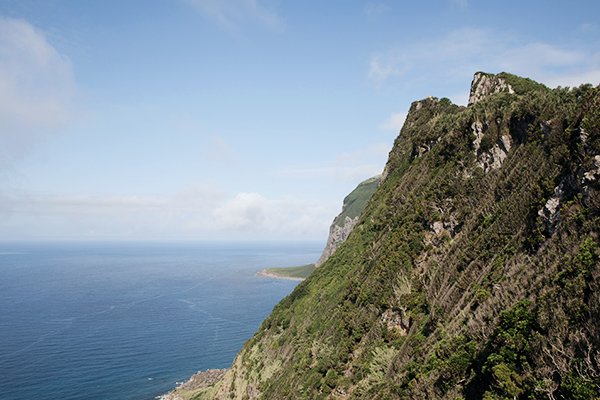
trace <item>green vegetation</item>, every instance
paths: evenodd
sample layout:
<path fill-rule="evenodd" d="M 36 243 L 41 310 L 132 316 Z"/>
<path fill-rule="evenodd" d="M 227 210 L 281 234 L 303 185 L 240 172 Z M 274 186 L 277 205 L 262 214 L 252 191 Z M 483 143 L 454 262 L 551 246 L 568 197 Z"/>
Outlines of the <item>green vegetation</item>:
<path fill-rule="evenodd" d="M 430 98 L 413 103 L 386 166 L 386 175 L 367 204 L 352 234 L 341 247 L 278 305 L 242 349 L 220 388 L 224 397 L 244 398 L 244 387 L 260 388 L 260 399 L 421 399 L 591 399 L 600 396 L 600 287 L 600 170 L 600 87 L 559 88 L 552 90 L 527 79 L 504 75 L 517 93 L 495 93 L 467 108 Z M 482 123 L 486 149 L 475 152 L 473 126 Z M 500 145 L 508 147 L 501 159 L 489 162 L 502 151 Z M 235 392 L 227 389 L 235 382 Z"/>
<path fill-rule="evenodd" d="M 333 224 L 343 227 L 345 222 L 345 218 L 348 217 L 352 219 L 360 215 L 364 209 L 367 203 L 377 188 L 381 178 L 381 176 L 376 176 L 360 183 L 357 188 L 352 191 L 348 196 L 346 196 L 343 202 L 343 212 L 334 220 Z"/>
<path fill-rule="evenodd" d="M 528 78 L 524 78 L 505 72 L 503 72 L 497 75 L 499 78 L 503 78 L 514 90 L 517 95 L 523 95 L 527 93 L 544 92 L 550 92 L 551 90 L 544 85 L 534 81 Z"/>
<path fill-rule="evenodd" d="M 267 268 L 266 272 L 270 273 L 284 277 L 303 278 L 307 278 L 316 268 L 314 262 L 313 264 L 309 264 L 301 266 L 292 267 L 272 268 Z"/>

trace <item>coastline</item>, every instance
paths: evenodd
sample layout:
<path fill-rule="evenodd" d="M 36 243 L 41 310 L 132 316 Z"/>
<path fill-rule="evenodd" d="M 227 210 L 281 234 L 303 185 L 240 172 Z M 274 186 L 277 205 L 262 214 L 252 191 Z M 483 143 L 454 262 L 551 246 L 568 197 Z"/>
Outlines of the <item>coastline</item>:
<path fill-rule="evenodd" d="M 303 281 L 306 279 L 304 278 L 294 277 L 284 276 L 269 272 L 268 273 L 266 268 L 262 270 L 258 271 L 255 275 L 268 278 L 277 279 L 281 279 L 299 281 Z"/>
<path fill-rule="evenodd" d="M 228 369 L 209 369 L 203 372 L 199 370 L 197 374 L 195 374 L 187 381 L 178 385 L 175 389 L 168 393 L 156 397 L 157 400 L 178 400 L 187 399 L 195 396 L 204 391 L 209 390 L 220 380 L 223 378 Z"/>

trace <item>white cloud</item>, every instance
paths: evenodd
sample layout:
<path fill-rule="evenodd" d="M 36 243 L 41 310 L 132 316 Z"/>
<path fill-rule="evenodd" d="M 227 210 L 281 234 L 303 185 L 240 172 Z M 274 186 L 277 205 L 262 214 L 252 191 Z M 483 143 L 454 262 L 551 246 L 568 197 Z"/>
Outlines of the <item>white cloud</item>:
<path fill-rule="evenodd" d="M 60 54 L 56 50 L 46 39 L 44 34 L 25 21 L 0 17 L 0 146 L 2 150 L 0 157 L 0 168 L 14 158 L 22 156 L 37 142 L 44 139 L 49 133 L 59 131 L 75 118 L 74 102 L 77 90 L 71 63 L 68 58 Z"/>
<path fill-rule="evenodd" d="M 192 6 L 207 18 L 215 22 L 228 32 L 233 33 L 239 31 L 241 25 L 247 22 L 257 23 L 270 29 L 281 31 L 283 28 L 283 21 L 273 8 L 259 4 L 258 0 L 183 0 Z"/>
<path fill-rule="evenodd" d="M 214 210 L 212 214 L 218 222 L 222 223 L 225 229 L 232 230 L 242 230 L 246 231 L 262 227 L 266 217 L 265 212 L 265 199 L 257 193 L 240 193 L 233 199 L 229 200 L 220 207 Z"/>
<path fill-rule="evenodd" d="M 535 42 L 527 43 L 509 34 L 500 34 L 486 30 L 469 28 L 464 28 L 439 37 L 430 38 L 420 42 L 402 46 L 372 56 L 367 78 L 378 85 L 395 78 L 402 79 L 403 84 L 426 80 L 468 79 L 475 72 L 480 70 L 497 73 L 504 71 L 531 78 L 543 83 L 558 80 L 562 77 L 595 75 L 600 70 L 597 55 L 576 47 L 564 48 L 549 43 Z"/>
<path fill-rule="evenodd" d="M 406 112 L 395 113 L 391 114 L 389 118 L 381 124 L 379 125 L 379 129 L 386 130 L 390 130 L 395 132 L 399 132 L 403 125 L 406 118 L 407 114 Z"/>
<path fill-rule="evenodd" d="M 324 237 L 333 218 L 339 211 L 339 205 L 288 197 L 277 199 L 268 199 L 257 193 L 240 193 L 233 195 L 215 185 L 203 185 L 195 184 L 171 195 L 153 196 L 127 195 L 100 195 L 50 196 L 22 192 L 9 195 L 0 191 L 0 239 L 29 238 L 36 234 L 40 238 L 82 237 L 86 236 L 124 238 L 228 238 L 232 235 L 255 238 L 264 237 L 287 238 Z"/>

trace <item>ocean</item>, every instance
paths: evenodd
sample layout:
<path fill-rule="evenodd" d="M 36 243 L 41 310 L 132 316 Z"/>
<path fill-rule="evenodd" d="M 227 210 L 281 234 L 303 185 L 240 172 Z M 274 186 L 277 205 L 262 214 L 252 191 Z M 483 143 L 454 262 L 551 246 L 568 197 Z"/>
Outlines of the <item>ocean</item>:
<path fill-rule="evenodd" d="M 0 244 L 0 399 L 21 400 L 40 399 L 112 399 L 147 400 L 166 393 L 198 371 L 210 368 L 228 368 L 245 341 L 251 337 L 278 302 L 292 291 L 299 282 L 264 278 L 253 275 L 259 270 L 270 267 L 296 266 L 316 262 L 323 248 L 323 242 L 277 243 L 231 242 L 4 242 Z"/>

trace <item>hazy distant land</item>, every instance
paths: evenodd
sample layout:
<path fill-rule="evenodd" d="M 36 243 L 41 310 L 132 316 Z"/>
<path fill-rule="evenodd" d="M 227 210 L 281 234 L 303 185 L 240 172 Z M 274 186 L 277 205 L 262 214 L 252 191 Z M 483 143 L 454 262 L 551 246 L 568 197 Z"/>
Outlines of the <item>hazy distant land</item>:
<path fill-rule="evenodd" d="M 269 278 L 280 279 L 284 279 L 302 281 L 309 276 L 311 272 L 315 270 L 316 267 L 314 263 L 310 264 L 304 265 L 303 266 L 280 268 L 267 268 L 257 272 L 256 275 Z"/>

